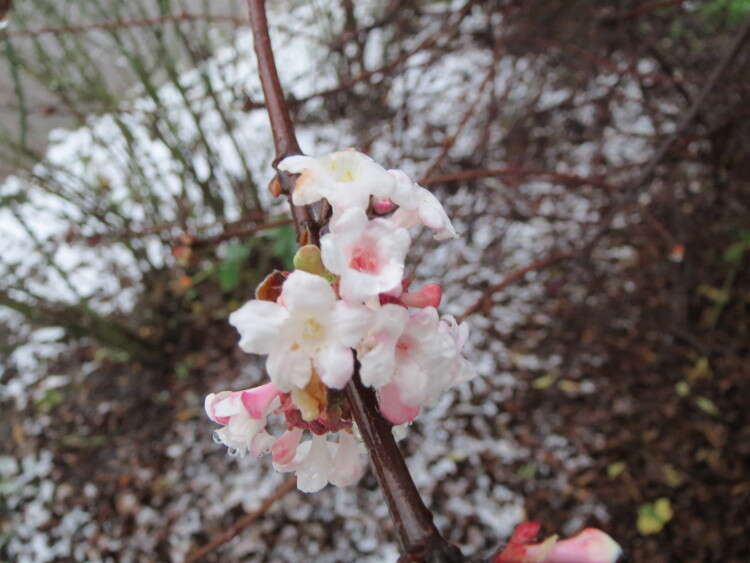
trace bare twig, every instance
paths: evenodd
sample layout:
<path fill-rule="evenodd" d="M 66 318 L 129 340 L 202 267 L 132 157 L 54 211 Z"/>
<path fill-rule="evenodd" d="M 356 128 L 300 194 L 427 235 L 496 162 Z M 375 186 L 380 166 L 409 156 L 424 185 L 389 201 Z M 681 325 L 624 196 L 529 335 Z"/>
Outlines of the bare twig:
<path fill-rule="evenodd" d="M 413 48 L 406 51 L 393 60 L 375 69 L 362 72 L 341 83 L 336 86 L 320 91 L 296 100 L 299 103 L 318 97 L 324 97 L 344 91 L 348 90 L 357 83 L 378 75 L 385 75 L 393 71 L 417 53 L 431 47 L 443 36 L 449 36 L 456 30 L 463 19 L 468 13 L 473 5 L 475 0 L 468 0 L 460 10 L 455 20 L 451 23 L 440 33 L 431 34 Z"/>
<path fill-rule="evenodd" d="M 263 501 L 259 508 L 243 516 L 227 529 L 213 538 L 209 543 L 187 555 L 184 563 L 192 563 L 197 561 L 214 551 L 237 536 L 245 529 L 256 520 L 263 515 L 272 507 L 274 503 L 282 498 L 296 487 L 296 477 L 290 477 L 285 481 L 268 497 Z"/>
<path fill-rule="evenodd" d="M 658 167 L 667 155 L 676 141 L 683 137 L 698 115 L 709 95 L 716 87 L 720 79 L 736 57 L 750 36 L 750 16 L 744 23 L 736 35 L 734 40 L 694 101 L 689 109 L 670 136 L 662 142 L 655 153 L 639 174 L 619 192 L 613 204 L 601 221 L 601 226 L 585 245 L 583 251 L 584 255 L 590 255 L 591 251 L 609 230 L 613 220 L 623 205 L 636 200 L 642 188 L 652 180 Z"/>
<path fill-rule="evenodd" d="M 275 221 L 271 221 L 261 224 L 248 227 L 225 231 L 215 236 L 191 241 L 190 246 L 195 247 L 199 247 L 212 246 L 231 239 L 245 237 L 253 235 L 261 231 L 274 228 L 293 224 L 292 219 L 283 219 Z"/>
<path fill-rule="evenodd" d="M 479 107 L 479 103 L 486 87 L 494 76 L 496 61 L 493 59 L 492 65 L 485 78 L 480 85 L 475 99 L 469 105 L 460 120 L 453 135 L 447 136 L 443 141 L 441 151 L 438 155 L 428 167 L 424 175 L 429 176 L 441 167 L 450 150 L 455 144 L 468 122 Z"/>
<path fill-rule="evenodd" d="M 493 295 L 516 282 L 521 280 L 527 273 L 540 270 L 571 257 L 572 253 L 557 253 L 538 260 L 509 274 L 502 280 L 496 284 L 487 288 L 475 303 L 464 311 L 465 312 L 455 318 L 460 322 L 469 316 L 480 311 L 491 304 L 491 300 Z"/>
<path fill-rule="evenodd" d="M 115 21 L 99 22 L 77 26 L 47 27 L 35 29 L 11 29 L 6 31 L 9 36 L 20 37 L 34 37 L 42 35 L 58 35 L 108 30 L 162 25 L 166 23 L 174 23 L 196 21 L 203 21 L 211 23 L 228 23 L 238 26 L 247 26 L 247 21 L 241 18 L 229 15 L 202 14 L 188 13 L 179 13 L 150 18 Z"/>
<path fill-rule="evenodd" d="M 517 167 L 509 167 L 505 168 L 481 169 L 464 170 L 459 172 L 425 176 L 419 180 L 419 184 L 426 185 L 465 181 L 488 177 L 541 176 L 566 185 L 582 185 L 587 184 L 609 190 L 613 189 L 612 185 L 604 181 L 602 177 L 588 176 L 581 176 L 556 172 L 552 170 L 532 169 Z"/>

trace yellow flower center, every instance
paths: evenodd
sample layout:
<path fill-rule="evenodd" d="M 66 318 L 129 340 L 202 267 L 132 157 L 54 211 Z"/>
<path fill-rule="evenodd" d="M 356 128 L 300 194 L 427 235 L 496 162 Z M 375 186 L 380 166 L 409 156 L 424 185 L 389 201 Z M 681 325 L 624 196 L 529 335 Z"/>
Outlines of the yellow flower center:
<path fill-rule="evenodd" d="M 308 340 L 314 340 L 321 339 L 324 335 L 324 329 L 320 323 L 314 318 L 310 317 L 305 321 L 302 333 L 303 339 Z"/>

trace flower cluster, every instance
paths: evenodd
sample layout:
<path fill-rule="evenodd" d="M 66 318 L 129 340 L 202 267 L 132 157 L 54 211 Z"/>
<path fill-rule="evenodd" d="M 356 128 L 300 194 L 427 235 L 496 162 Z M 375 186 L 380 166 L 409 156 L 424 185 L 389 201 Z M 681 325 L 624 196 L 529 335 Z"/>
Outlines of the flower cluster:
<path fill-rule="evenodd" d="M 408 229 L 421 224 L 433 230 L 438 240 L 457 236 L 439 200 L 399 170 L 385 170 L 366 155 L 351 149 L 319 157 L 291 156 L 279 163 L 279 169 L 297 175 L 291 200 L 298 206 L 326 200 L 332 208 L 332 217 L 318 247 L 305 245 L 296 255 L 294 272 L 274 272 L 260 285 L 255 298 L 230 315 L 230 323 L 240 332 L 240 347 L 247 353 L 267 355 L 266 367 L 271 383 L 250 390 L 212 394 L 206 398 L 206 413 L 215 422 L 224 426 L 214 435 L 234 453 L 257 455 L 270 450 L 276 470 L 296 472 L 298 489 L 309 492 L 320 490 L 329 482 L 340 486 L 356 483 L 364 471 L 363 449 L 355 438 L 356 432 L 342 390 L 353 376 L 357 362 L 362 383 L 375 389 L 381 414 L 396 426 L 414 420 L 423 405 L 428 404 L 449 388 L 471 378 L 475 372 L 461 354 L 469 330 L 449 316 L 440 316 L 437 311 L 441 298 L 441 286 L 431 283 L 414 292 L 404 274 L 404 263 L 411 241 Z M 287 430 L 276 439 L 266 431 L 266 419 L 271 413 L 283 416 Z M 337 442 L 327 439 L 337 434 Z"/>

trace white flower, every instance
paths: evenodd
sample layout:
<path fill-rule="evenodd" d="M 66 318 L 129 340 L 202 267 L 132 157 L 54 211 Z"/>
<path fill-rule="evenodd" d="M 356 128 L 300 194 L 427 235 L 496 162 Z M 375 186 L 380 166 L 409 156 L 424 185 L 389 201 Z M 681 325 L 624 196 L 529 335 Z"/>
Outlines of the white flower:
<path fill-rule="evenodd" d="M 339 389 L 345 386 L 353 373 L 353 356 L 351 350 L 366 332 L 371 313 L 367 308 L 338 301 L 332 288 L 324 278 L 298 270 L 291 273 L 283 285 L 279 303 L 257 300 L 252 300 L 230 315 L 229 321 L 241 333 L 240 346 L 245 352 L 268 355 L 266 366 L 271 380 L 281 391 L 288 392 L 295 388 L 304 388 L 308 382 L 314 368 L 326 386 Z"/>
<path fill-rule="evenodd" d="M 359 481 L 365 471 L 365 463 L 362 448 L 350 434 L 343 432 L 339 434 L 339 443 L 329 442 L 325 436 L 313 435 L 311 439 L 304 442 L 297 447 L 295 457 L 288 463 L 279 463 L 274 460 L 274 467 L 281 472 L 295 472 L 297 477 L 297 487 L 300 491 L 309 493 L 316 492 L 324 488 L 329 482 L 337 486 L 349 486 Z"/>
<path fill-rule="evenodd" d="M 364 301 L 368 298 L 399 287 L 403 276 L 404 268 L 404 260 L 410 244 L 410 237 L 406 229 L 400 228 L 390 220 L 380 218 L 369 221 L 364 210 L 356 208 L 350 208 L 334 221 L 330 232 L 321 238 L 322 261 L 329 271 L 340 276 L 339 292 L 343 299 L 350 301 Z"/>
<path fill-rule="evenodd" d="M 450 368 L 455 360 L 458 352 L 454 341 L 446 331 L 441 331 L 439 317 L 436 308 L 428 307 L 415 312 L 411 315 L 396 345 L 396 368 L 392 380 L 398 389 L 402 402 L 410 406 L 417 407 L 433 400 L 450 386 L 449 382 L 451 377 Z"/>
<path fill-rule="evenodd" d="M 474 366 L 466 360 L 462 353 L 465 344 L 468 340 L 469 330 L 469 325 L 465 322 L 459 325 L 456 320 L 452 315 L 446 315 L 441 318 L 439 330 L 448 335 L 453 341 L 457 353 L 449 370 L 451 376 L 449 384 L 452 386 L 458 385 L 475 377 L 476 373 Z"/>
<path fill-rule="evenodd" d="M 391 219 L 401 227 L 408 228 L 421 223 L 425 225 L 436 232 L 435 239 L 442 240 L 458 237 L 441 203 L 430 191 L 413 182 L 407 174 L 400 170 L 388 170 L 396 182 L 396 186 L 390 199 L 399 206 Z"/>
<path fill-rule="evenodd" d="M 377 388 L 381 411 L 393 424 L 400 424 L 415 417 L 420 406 L 436 399 L 442 392 L 474 376 L 474 370 L 460 353 L 468 335 L 468 327 L 456 323 L 455 318 L 447 316 L 440 320 L 435 307 L 426 307 L 409 315 L 406 309 L 397 305 L 387 304 L 374 313 L 372 327 L 357 349 L 363 383 Z"/>
<path fill-rule="evenodd" d="M 209 394 L 205 399 L 204 407 L 209 418 L 215 422 L 224 426 L 215 432 L 216 441 L 228 447 L 231 454 L 243 456 L 249 453 L 256 457 L 268 450 L 274 442 L 274 438 L 265 431 L 267 414 L 281 404 L 277 397 L 279 390 L 272 384 L 267 384 L 256 388 L 235 392 L 223 391 L 217 394 Z"/>
<path fill-rule="evenodd" d="M 337 214 L 347 208 L 354 207 L 367 210 L 370 196 L 388 197 L 395 186 L 394 178 L 383 168 L 366 155 L 352 149 L 332 153 L 319 157 L 313 157 L 300 155 L 290 156 L 280 162 L 278 168 L 289 173 L 300 174 L 295 183 L 292 198 L 295 205 L 304 205 L 313 203 L 323 198 L 327 199 Z"/>

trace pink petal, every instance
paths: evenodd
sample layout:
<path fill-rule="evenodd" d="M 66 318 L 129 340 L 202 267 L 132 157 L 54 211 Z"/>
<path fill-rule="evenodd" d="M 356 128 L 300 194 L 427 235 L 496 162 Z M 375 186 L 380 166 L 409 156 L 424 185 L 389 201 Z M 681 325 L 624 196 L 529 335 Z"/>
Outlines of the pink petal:
<path fill-rule="evenodd" d="M 607 534 L 599 529 L 587 528 L 574 536 L 557 542 L 549 555 L 544 559 L 544 563 L 614 563 L 622 553 L 620 546 Z"/>
<path fill-rule="evenodd" d="M 395 384 L 391 383 L 378 390 L 377 395 L 380 411 L 383 416 L 390 422 L 395 425 L 399 425 L 413 420 L 419 414 L 420 408 L 407 405 L 401 401 L 398 388 Z"/>
<path fill-rule="evenodd" d="M 288 464 L 294 459 L 303 431 L 300 427 L 285 431 L 276 441 L 271 448 L 273 462 L 277 464 L 284 465 Z"/>
<path fill-rule="evenodd" d="M 587 528 L 575 536 L 561 541 L 557 541 L 557 536 L 552 536 L 543 542 L 537 543 L 531 543 L 538 533 L 540 526 L 537 522 L 528 522 L 518 525 L 504 550 L 492 558 L 492 563 L 615 563 L 622 553 L 620 546 L 609 536 L 600 530 L 591 528 Z"/>
<path fill-rule="evenodd" d="M 241 399 L 245 408 L 251 417 L 257 419 L 261 419 L 266 413 L 266 411 L 273 400 L 280 392 L 278 388 L 273 383 L 270 383 L 241 392 Z"/>

